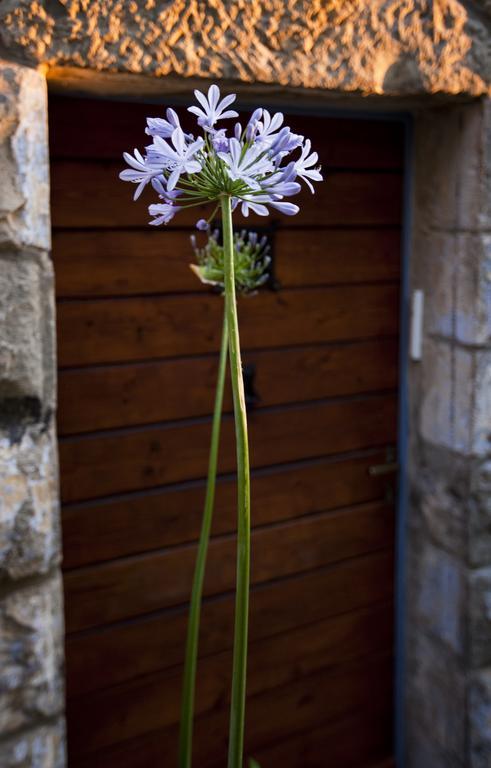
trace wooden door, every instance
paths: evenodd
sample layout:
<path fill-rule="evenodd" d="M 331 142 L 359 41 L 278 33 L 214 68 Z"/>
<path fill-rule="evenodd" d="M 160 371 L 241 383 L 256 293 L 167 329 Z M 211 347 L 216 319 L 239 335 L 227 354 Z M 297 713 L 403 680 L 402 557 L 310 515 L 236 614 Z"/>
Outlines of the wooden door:
<path fill-rule="evenodd" d="M 396 442 L 398 323 L 403 132 L 398 122 L 294 116 L 293 128 L 310 136 L 322 159 L 326 179 L 315 196 L 303 193 L 298 217 L 275 217 L 274 260 L 276 288 L 239 302 L 244 361 L 255 367 L 254 387 L 259 399 L 251 413 L 253 552 L 246 750 L 265 768 L 348 768 L 389 765 L 392 752 L 393 603 L 394 512 L 392 478 L 371 476 L 368 468 L 383 463 Z M 187 608 L 202 509 L 223 300 L 201 287 L 190 271 L 189 234 L 197 213 L 176 217 L 173 228 L 154 230 L 147 226 L 149 194 L 137 204 L 131 201 L 132 188 L 118 180 L 122 151 L 144 144 L 144 116 L 160 112 L 156 106 L 52 97 L 50 107 L 52 175 L 53 249 L 58 297 L 59 429 L 65 584 L 68 741 L 70 768 L 141 768 L 176 766 L 177 729 Z M 227 393 L 215 520 L 206 579 L 199 671 L 195 751 L 197 768 L 225 766 L 230 679 L 235 562 L 235 464 L 231 398 Z"/>

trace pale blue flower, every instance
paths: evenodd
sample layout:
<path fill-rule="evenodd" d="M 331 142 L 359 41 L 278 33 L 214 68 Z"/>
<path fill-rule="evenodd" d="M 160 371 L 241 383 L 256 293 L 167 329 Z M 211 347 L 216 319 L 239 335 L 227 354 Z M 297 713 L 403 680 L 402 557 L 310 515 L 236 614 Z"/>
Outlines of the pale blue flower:
<path fill-rule="evenodd" d="M 202 218 L 198 220 L 196 224 L 196 228 L 201 231 L 207 231 L 209 228 L 209 224 L 206 220 Z"/>
<path fill-rule="evenodd" d="M 271 206 L 283 213 L 287 215 L 295 215 L 299 210 L 299 206 L 294 204 L 275 199 L 267 194 L 262 195 L 247 195 L 242 198 L 241 207 L 242 214 L 247 218 L 250 210 L 260 216 L 265 216 L 269 215 L 269 210 L 267 206 Z"/>
<path fill-rule="evenodd" d="M 261 118 L 263 113 L 263 108 L 257 108 L 252 114 L 246 127 L 246 140 L 251 143 L 255 138 L 259 124 Z"/>
<path fill-rule="evenodd" d="M 174 130 L 181 127 L 177 113 L 173 109 L 169 108 L 166 111 L 166 115 L 167 119 L 159 118 L 147 118 L 147 127 L 145 130 L 145 134 L 152 136 L 159 136 L 163 138 L 170 138 Z"/>
<path fill-rule="evenodd" d="M 149 205 L 149 211 L 150 215 L 156 217 L 148 223 L 155 226 L 168 223 L 180 209 L 179 207 L 175 206 L 171 203 L 157 204 L 159 203 Z"/>
<path fill-rule="evenodd" d="M 279 112 L 271 116 L 268 110 L 264 109 L 262 112 L 261 120 L 257 123 L 257 134 L 255 140 L 267 146 L 271 146 L 277 137 L 277 133 L 280 129 L 284 120 L 284 115 Z"/>
<path fill-rule="evenodd" d="M 186 145 L 185 137 L 181 128 L 177 128 L 173 131 L 171 139 L 173 147 L 167 142 L 159 136 L 154 136 L 154 146 L 156 153 L 160 155 L 164 160 L 170 163 L 171 172 L 167 181 L 167 190 L 172 191 L 176 185 L 179 178 L 182 173 L 196 173 L 201 170 L 202 164 L 195 157 L 196 153 L 200 151 L 204 145 L 204 140 L 200 138 Z"/>
<path fill-rule="evenodd" d="M 141 154 L 136 148 L 134 151 L 135 157 L 124 151 L 123 156 L 125 160 L 132 168 L 121 171 L 118 177 L 122 180 L 139 184 L 134 194 L 134 200 L 138 199 L 144 188 L 151 180 L 162 172 L 162 166 L 149 163 Z"/>
<path fill-rule="evenodd" d="M 228 150 L 229 140 L 226 136 L 226 129 L 221 129 L 214 132 L 212 136 L 212 142 L 214 149 L 218 152 L 222 151 L 225 152 Z"/>
<path fill-rule="evenodd" d="M 289 128 L 285 126 L 279 132 L 271 145 L 270 151 L 277 164 L 287 155 L 303 144 L 304 137 L 298 134 L 293 134 Z"/>
<path fill-rule="evenodd" d="M 310 168 L 318 162 L 318 155 L 316 151 L 309 155 L 311 147 L 311 143 L 309 139 L 307 139 L 302 150 L 301 156 L 295 163 L 295 169 L 297 176 L 303 179 L 313 194 L 314 192 L 314 188 L 309 179 L 316 181 L 322 181 L 323 177 L 318 169 Z"/>
<path fill-rule="evenodd" d="M 223 111 L 234 102 L 236 98 L 236 94 L 231 94 L 225 97 L 220 101 L 220 91 L 217 85 L 213 84 L 209 88 L 207 97 L 198 90 L 194 91 L 195 96 L 202 108 L 194 106 L 188 108 L 188 111 L 194 114 L 198 117 L 198 124 L 205 129 L 212 129 L 217 120 L 238 117 L 238 113 L 233 110 Z"/>
<path fill-rule="evenodd" d="M 219 152 L 218 156 L 223 160 L 226 165 L 226 171 L 230 179 L 234 181 L 240 180 L 246 183 L 252 191 L 260 189 L 260 185 L 255 177 L 260 176 L 272 170 L 273 166 L 269 158 L 265 155 L 262 147 L 256 144 L 244 149 L 243 145 L 235 138 L 231 138 L 229 142 L 229 148 L 227 153 Z"/>

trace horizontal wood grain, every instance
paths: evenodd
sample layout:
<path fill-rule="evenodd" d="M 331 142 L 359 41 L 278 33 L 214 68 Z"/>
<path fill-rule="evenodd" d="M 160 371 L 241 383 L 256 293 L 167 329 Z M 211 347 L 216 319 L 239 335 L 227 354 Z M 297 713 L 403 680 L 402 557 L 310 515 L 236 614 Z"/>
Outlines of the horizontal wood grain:
<path fill-rule="evenodd" d="M 60 463 L 63 480 L 61 490 L 62 501 L 74 501 L 206 477 L 209 445 L 210 424 L 207 420 L 196 423 L 172 424 L 63 439 L 59 443 Z M 397 422 L 397 399 L 391 394 L 344 401 L 331 401 L 279 409 L 257 411 L 250 416 L 250 442 L 252 467 L 260 467 L 374 447 L 381 447 L 395 441 Z M 218 466 L 221 473 L 235 471 L 234 434 L 233 419 L 225 416 L 223 423 Z"/>
<path fill-rule="evenodd" d="M 287 633 L 306 624 L 320 622 L 342 613 L 367 608 L 379 602 L 385 603 L 393 597 L 393 553 L 390 549 L 296 575 L 290 578 L 253 586 L 251 593 L 250 626 L 249 636 L 251 641 L 267 638 L 275 634 Z M 100 628 L 68 635 L 66 639 L 66 672 L 67 694 L 70 698 L 181 664 L 184 658 L 187 607 L 180 607 Z M 232 648 L 234 605 L 233 594 L 217 598 L 205 598 L 203 604 L 200 637 L 200 653 L 202 657 Z"/>
<path fill-rule="evenodd" d="M 205 489 L 204 482 L 184 486 L 174 486 L 92 502 L 80 503 L 62 507 L 64 570 L 139 552 L 185 543 L 198 539 L 200 529 Z M 271 470 L 258 470 L 252 473 L 252 495 L 253 525 L 256 526 L 300 517 L 304 515 L 382 498 L 390 481 L 385 476 L 370 476 L 368 467 L 386 462 L 385 452 L 371 451 L 366 455 L 346 458 L 342 460 L 324 459 L 305 464 L 287 465 Z M 218 478 L 213 523 L 213 534 L 221 534 L 234 531 L 236 524 L 235 504 L 237 491 L 234 478 Z"/>
<path fill-rule="evenodd" d="M 354 713 L 370 708 L 379 712 L 391 694 L 392 660 L 390 656 L 383 655 L 369 660 L 364 659 L 321 670 L 310 676 L 300 677 L 293 682 L 258 694 L 248 698 L 246 748 L 248 754 L 254 754 L 262 747 L 276 742 L 280 743 L 286 738 L 307 728 L 314 728 L 322 723 L 339 721 Z M 139 743 L 139 748 L 145 756 L 147 763 L 134 763 L 131 754 L 131 739 L 125 742 L 130 748 L 124 757 L 122 749 L 120 762 L 115 762 L 114 753 L 103 751 L 103 743 L 109 747 L 111 734 L 102 732 L 100 742 L 80 743 L 75 750 L 73 743 L 76 734 L 70 735 L 69 742 L 75 765 L 92 767 L 117 765 L 121 767 L 152 764 L 153 747 L 168 759 L 170 765 L 175 764 L 176 742 L 176 726 L 160 728 L 160 723 L 165 717 L 162 709 L 151 712 L 152 722 L 146 720 L 141 725 L 158 743 L 149 743 L 145 751 L 145 737 Z M 214 765 L 226 755 L 228 708 L 223 706 L 196 719 L 195 726 L 196 757 L 199 768 Z M 91 747 L 95 753 L 90 756 L 90 762 L 86 762 L 81 758 Z M 101 748 L 101 755 L 104 762 L 97 762 L 97 748 Z"/>
<path fill-rule="evenodd" d="M 393 715 L 391 709 L 368 708 L 360 713 L 332 723 L 324 723 L 319 727 L 288 736 L 279 743 L 259 750 L 255 756 L 262 768 L 326 768 L 330 766 L 337 768 L 396 768 L 392 759 L 380 761 L 381 757 L 390 754 L 392 750 L 392 739 Z M 218 763 L 211 768 L 221 768 Z"/>
<path fill-rule="evenodd" d="M 293 729 L 277 743 L 253 749 L 252 754 L 261 761 L 261 768 L 326 768 L 326 754 L 332 756 L 335 768 L 382 768 L 373 763 L 373 758 L 389 753 L 391 746 L 392 713 L 377 694 L 369 706 L 357 712 L 333 721 L 329 720 L 314 727 L 300 731 Z M 163 733 L 160 729 L 103 749 L 72 762 L 78 768 L 147 768 L 173 758 L 176 754 L 177 727 Z M 218 763 L 213 758 L 213 751 L 206 744 L 206 731 L 199 720 L 199 739 L 195 749 L 200 758 L 200 768 L 222 768 L 226 759 L 223 742 L 221 746 L 222 753 Z M 387 768 L 394 768 L 390 761 Z M 245 744 L 249 755 L 250 746 Z M 283 761 L 278 763 L 277 757 Z"/>
<path fill-rule="evenodd" d="M 65 606 L 66 628 L 69 633 L 157 610 L 185 602 L 189 597 L 196 556 L 196 546 L 192 545 L 113 561 L 109 563 L 70 571 L 65 574 Z M 341 510 L 324 513 L 254 530 L 252 534 L 252 584 L 283 577 L 389 547 L 393 536 L 393 508 L 384 503 L 373 503 Z M 204 595 L 215 595 L 233 588 L 235 582 L 236 546 L 234 536 L 210 541 L 207 573 L 204 588 Z"/>
<path fill-rule="evenodd" d="M 222 320 L 223 301 L 220 297 L 208 294 L 63 302 L 58 307 L 58 356 L 60 366 L 79 366 L 99 363 L 118 362 L 213 352 L 219 350 Z M 397 328 L 398 286 L 390 285 L 342 286 L 304 290 L 287 290 L 276 293 L 265 292 L 240 302 L 239 313 L 242 345 L 245 349 L 370 338 L 380 335 L 393 335 Z"/>
<path fill-rule="evenodd" d="M 188 267 L 195 259 L 187 232 L 148 228 L 148 231 L 91 230 L 57 231 L 53 232 L 53 255 L 56 277 L 56 292 L 58 297 L 90 297 L 205 290 Z M 398 279 L 400 274 L 400 232 L 396 230 L 294 230 L 286 232 L 280 229 L 270 240 L 274 245 L 274 278 L 283 288 L 311 285 L 385 281 Z"/>
<path fill-rule="evenodd" d="M 124 166 L 124 162 L 60 161 L 51 162 L 51 189 L 52 223 L 54 227 L 82 228 L 89 227 L 146 227 L 149 221 L 148 206 L 151 202 L 156 202 L 156 195 L 152 188 L 146 188 L 139 200 L 133 201 L 134 185 L 119 180 L 118 175 Z M 294 227 L 310 225 L 325 226 L 398 226 L 401 220 L 402 176 L 398 173 L 364 173 L 331 171 L 327 173 L 325 182 L 318 186 L 317 194 L 313 195 L 307 190 L 299 194 L 295 199 L 301 207 L 300 213 L 292 217 L 272 214 L 270 220 L 278 221 L 282 227 Z M 207 218 L 212 212 L 212 204 L 181 210 L 172 223 L 176 226 L 193 226 L 203 215 Z M 250 221 L 264 223 L 264 219 L 255 216 L 245 220 L 238 212 L 235 216 L 235 225 Z"/>
<path fill-rule="evenodd" d="M 106 366 L 61 371 L 58 380 L 58 401 L 59 405 L 58 432 L 62 435 L 208 415 L 213 411 L 218 361 L 216 356 L 188 359 L 184 358 L 126 365 Z M 386 338 L 341 345 L 327 345 L 263 351 L 249 351 L 243 355 L 244 365 L 254 368 L 253 389 L 257 397 L 256 408 L 392 389 L 396 386 L 398 377 L 398 338 Z M 233 409 L 230 385 L 227 381 L 224 404 L 225 412 Z M 84 402 L 84 409 L 80 410 L 80 402 Z"/>
<path fill-rule="evenodd" d="M 375 654 L 391 651 L 393 640 L 392 605 L 383 604 L 360 612 L 346 614 L 280 634 L 250 644 L 248 660 L 248 697 L 294 682 L 296 678 Z M 70 700 L 67 708 L 68 724 L 74 723 L 74 748 L 78 751 L 88 751 L 138 735 L 147 730 L 179 723 L 182 676 L 181 668 L 177 668 L 164 673 L 150 675 L 127 683 Z M 231 681 L 232 651 L 228 651 L 201 659 L 199 683 L 195 706 L 196 716 L 212 711 L 228 700 Z"/>

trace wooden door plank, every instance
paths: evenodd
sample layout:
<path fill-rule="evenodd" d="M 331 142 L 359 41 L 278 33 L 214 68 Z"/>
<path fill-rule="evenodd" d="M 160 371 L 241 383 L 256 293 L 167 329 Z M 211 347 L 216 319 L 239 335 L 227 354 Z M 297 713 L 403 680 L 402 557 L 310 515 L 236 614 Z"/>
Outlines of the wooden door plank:
<path fill-rule="evenodd" d="M 393 593 L 393 555 L 391 549 L 294 576 L 285 581 L 278 580 L 265 584 L 253 586 L 251 594 L 250 633 L 251 642 L 291 631 L 297 627 L 325 620 L 341 613 L 363 609 L 378 603 L 391 600 Z M 161 612 L 129 622 L 116 623 L 104 628 L 68 635 L 66 639 L 67 693 L 70 698 L 134 678 L 179 665 L 183 662 L 187 621 L 187 607 Z M 234 596 L 230 595 L 219 599 L 204 598 L 200 637 L 200 653 L 202 657 L 232 648 L 234 612 Z"/>
<path fill-rule="evenodd" d="M 366 707 L 382 708 L 381 702 L 390 695 L 392 679 L 392 658 L 384 656 L 373 659 L 356 661 L 318 672 L 314 675 L 300 678 L 294 682 L 251 697 L 248 701 L 248 720 L 246 744 L 250 754 L 275 741 L 279 742 L 296 731 L 301 731 L 308 727 L 313 728 L 323 722 L 340 720 Z M 228 707 L 224 707 L 198 718 L 195 723 L 196 751 L 197 765 L 213 765 L 226 754 Z M 92 761 L 97 750 L 109 745 L 116 734 L 103 731 L 93 735 L 89 743 L 78 742 L 74 744 L 75 734 L 71 736 L 70 745 L 73 756 L 79 758 L 92 749 Z M 161 745 L 170 764 L 174 764 L 173 757 L 176 747 L 176 729 L 174 725 L 160 730 Z M 153 709 L 140 725 L 142 734 L 160 728 L 165 716 L 163 709 Z"/>
<path fill-rule="evenodd" d="M 58 353 L 60 366 L 80 366 L 100 363 L 119 362 L 214 352 L 220 348 L 223 301 L 219 296 L 201 294 L 193 295 L 61 302 L 58 307 Z M 393 335 L 397 330 L 398 287 L 390 284 L 365 286 L 360 285 L 261 293 L 253 299 L 245 299 L 239 303 L 241 338 L 244 350 L 258 348 L 370 338 L 382 335 Z"/>
<path fill-rule="evenodd" d="M 370 656 L 391 651 L 393 639 L 392 605 L 381 605 L 367 611 L 339 616 L 321 623 L 305 626 L 290 633 L 277 635 L 250 645 L 248 661 L 248 696 L 251 697 L 276 687 L 294 683 L 297 678 Z M 144 730 L 168 726 L 179 722 L 182 669 L 178 668 L 165 673 L 155 674 L 71 700 L 68 704 L 68 728 L 72 723 L 76 750 L 89 750 L 137 736 Z M 211 711 L 228 699 L 231 682 L 232 652 L 228 651 L 201 660 L 195 710 L 196 717 Z"/>
<path fill-rule="evenodd" d="M 216 356 L 167 360 L 144 363 L 61 370 L 58 381 L 58 433 L 63 435 L 209 415 L 213 410 L 218 361 Z M 300 348 L 247 351 L 243 357 L 244 364 L 254 371 L 253 385 L 257 400 L 255 409 L 292 403 L 394 389 L 398 378 L 398 344 L 396 338 L 383 338 L 347 344 L 306 346 Z M 233 407 L 230 387 L 227 382 L 223 411 L 231 411 Z"/>
<path fill-rule="evenodd" d="M 373 709 L 369 706 L 364 712 L 333 723 L 325 723 L 319 727 L 302 732 L 271 746 L 259 750 L 255 756 L 262 768 L 325 768 L 329 766 L 336 768 L 368 768 L 368 762 L 371 768 L 395 768 L 393 761 L 380 763 L 378 758 L 391 752 L 392 713 L 390 709 Z M 220 764 L 216 764 L 213 768 L 220 768 Z"/>
<path fill-rule="evenodd" d="M 205 488 L 203 481 L 186 487 L 180 486 L 133 494 L 97 502 L 79 503 L 62 508 L 62 522 L 64 559 L 63 564 L 65 570 L 127 555 L 190 542 L 199 539 Z M 338 460 L 329 459 L 252 472 L 252 497 L 253 525 L 257 526 L 301 517 L 305 515 L 383 498 L 389 482 L 386 477 L 369 475 L 369 466 L 386 463 L 385 452 L 372 451 L 365 455 Z M 236 484 L 233 478 L 218 478 L 213 523 L 213 535 L 233 532 L 236 528 Z"/>
<path fill-rule="evenodd" d="M 148 231 L 91 230 L 53 231 L 53 258 L 56 275 L 56 292 L 58 297 L 81 297 L 112 296 L 206 290 L 188 267 L 195 259 L 187 232 L 149 228 Z M 307 285 L 323 285 L 397 280 L 400 275 L 400 234 L 398 230 L 341 229 L 337 230 L 294 230 L 286 232 L 280 229 L 273 237 L 275 279 L 283 288 Z"/>
<path fill-rule="evenodd" d="M 196 555 L 196 546 L 187 546 L 114 561 L 86 568 L 73 570 L 65 574 L 66 628 L 69 633 L 180 604 L 186 601 L 190 593 Z M 260 583 L 316 568 L 345 559 L 384 549 L 391 545 L 394 527 L 392 506 L 374 503 L 333 512 L 329 512 L 254 530 L 252 534 L 252 583 Z M 211 540 L 209 550 L 209 562 L 204 588 L 205 595 L 216 595 L 233 589 L 235 581 L 236 559 L 236 544 L 233 536 Z"/>
<path fill-rule="evenodd" d="M 143 428 L 60 440 L 59 446 L 62 477 L 61 494 L 63 501 L 76 501 L 205 477 L 207 471 L 210 425 L 208 421 Z M 392 444 L 396 436 L 396 396 L 380 395 L 354 400 L 332 401 L 255 413 L 250 418 L 251 465 L 261 467 Z M 222 430 L 219 464 L 221 473 L 235 471 L 233 417 L 225 417 Z"/>
<path fill-rule="evenodd" d="M 133 201 L 134 185 L 119 180 L 118 175 L 124 166 L 121 162 L 65 161 L 54 160 L 51 164 L 51 197 L 52 223 L 55 228 L 118 227 L 146 227 L 149 221 L 148 204 L 158 201 L 152 188 L 147 188 L 137 202 Z M 295 199 L 301 207 L 300 213 L 292 217 L 272 214 L 269 221 L 275 220 L 286 228 L 302 226 L 399 226 L 401 219 L 402 177 L 400 173 L 381 172 L 377 173 L 343 172 L 327 172 L 325 183 L 318 185 L 315 196 L 308 191 L 300 193 Z M 172 224 L 179 227 L 193 226 L 199 218 L 209 216 L 213 207 L 209 204 L 180 211 Z M 244 219 L 238 212 L 235 216 L 235 225 L 254 222 L 265 225 L 260 216 Z"/>
<path fill-rule="evenodd" d="M 261 761 L 261 768 L 307 768 L 326 768 L 326 755 L 332 756 L 334 768 L 362 768 L 364 759 L 370 760 L 377 755 L 385 754 L 390 750 L 392 720 L 390 710 L 375 698 L 369 707 L 338 720 L 325 722 L 320 725 L 299 732 L 294 730 L 277 744 L 253 750 L 252 754 Z M 158 765 L 174 756 L 176 751 L 177 729 L 164 734 L 158 730 L 101 750 L 87 757 L 79 758 L 74 764 L 76 768 L 146 768 L 150 765 Z M 224 760 L 222 755 L 220 762 L 205 760 L 202 745 L 199 741 L 194 752 L 200 752 L 200 768 L 223 768 Z M 277 756 L 287 762 L 277 762 Z"/>

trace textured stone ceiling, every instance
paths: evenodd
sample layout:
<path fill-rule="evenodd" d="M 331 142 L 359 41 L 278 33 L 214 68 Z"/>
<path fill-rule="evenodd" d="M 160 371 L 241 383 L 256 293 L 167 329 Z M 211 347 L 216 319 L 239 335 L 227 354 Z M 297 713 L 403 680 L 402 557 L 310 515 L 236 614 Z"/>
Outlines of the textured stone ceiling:
<path fill-rule="evenodd" d="M 304 87 L 379 94 L 464 93 L 475 95 L 491 92 L 491 21 L 489 17 L 489 0 L 468 3 L 461 0 L 270 0 L 144 0 L 4 0 L 0 5 L 0 34 L 4 52 L 26 62 L 117 72 L 144 74 L 160 77 L 171 74 L 187 77 L 218 78 Z"/>

